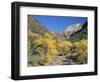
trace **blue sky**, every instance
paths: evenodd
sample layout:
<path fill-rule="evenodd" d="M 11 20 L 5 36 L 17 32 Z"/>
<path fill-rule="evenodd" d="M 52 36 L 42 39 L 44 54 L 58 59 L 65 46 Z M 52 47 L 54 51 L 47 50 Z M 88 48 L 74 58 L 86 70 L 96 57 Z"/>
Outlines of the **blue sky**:
<path fill-rule="evenodd" d="M 78 23 L 86 22 L 87 21 L 87 17 L 78 17 L 64 16 L 54 16 L 40 15 L 33 15 L 33 18 L 37 19 L 37 20 L 47 28 L 52 31 L 57 32 L 61 32 L 70 25 Z"/>

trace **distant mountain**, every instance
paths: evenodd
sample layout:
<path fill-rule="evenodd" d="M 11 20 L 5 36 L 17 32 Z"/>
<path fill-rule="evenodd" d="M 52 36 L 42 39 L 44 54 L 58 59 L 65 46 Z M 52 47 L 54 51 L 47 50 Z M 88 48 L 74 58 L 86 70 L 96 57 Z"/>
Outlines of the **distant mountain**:
<path fill-rule="evenodd" d="M 58 39 L 63 39 L 76 40 L 74 41 L 82 39 L 87 39 L 87 22 L 83 23 L 70 25 L 70 26 L 65 29 L 62 33 L 59 33 L 53 32 L 49 30 L 37 20 L 33 17 L 30 15 L 28 17 L 28 30 L 30 30 L 34 33 L 38 34 L 38 35 L 42 36 L 46 33 L 48 33 L 50 36 L 55 37 L 53 38 L 60 40 Z"/>
<path fill-rule="evenodd" d="M 67 36 L 65 37 L 69 39 L 71 36 L 73 34 L 82 29 L 82 24 L 75 24 L 68 26 L 64 31 L 64 35 Z"/>
<path fill-rule="evenodd" d="M 63 32 L 65 37 L 68 39 L 74 40 L 87 39 L 87 22 L 84 23 L 76 24 L 71 25 L 64 30 Z"/>
<path fill-rule="evenodd" d="M 87 22 L 86 22 L 82 24 L 82 28 L 76 32 L 72 34 L 70 39 L 72 40 L 76 40 L 87 39 L 88 37 L 88 31 L 87 26 Z"/>

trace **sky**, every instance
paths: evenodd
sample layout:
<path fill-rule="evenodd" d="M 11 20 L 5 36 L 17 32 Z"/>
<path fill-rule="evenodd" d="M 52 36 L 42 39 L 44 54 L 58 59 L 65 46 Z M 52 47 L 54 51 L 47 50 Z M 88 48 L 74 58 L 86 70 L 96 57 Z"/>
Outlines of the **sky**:
<path fill-rule="evenodd" d="M 82 23 L 87 21 L 87 17 L 78 17 L 64 16 L 51 16 L 47 15 L 49 16 L 45 15 L 33 15 L 33 19 L 34 18 L 38 21 L 44 26 L 51 31 L 56 32 L 62 32 L 64 29 L 73 24 Z"/>

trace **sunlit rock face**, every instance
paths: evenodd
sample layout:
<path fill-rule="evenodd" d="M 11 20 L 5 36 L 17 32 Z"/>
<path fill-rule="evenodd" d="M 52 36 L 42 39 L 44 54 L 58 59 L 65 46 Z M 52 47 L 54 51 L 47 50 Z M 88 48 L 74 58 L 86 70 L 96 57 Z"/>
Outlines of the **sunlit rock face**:
<path fill-rule="evenodd" d="M 64 34 L 68 40 L 71 36 L 71 35 L 78 31 L 82 29 L 82 24 L 74 24 L 72 25 L 71 25 L 64 30 Z"/>

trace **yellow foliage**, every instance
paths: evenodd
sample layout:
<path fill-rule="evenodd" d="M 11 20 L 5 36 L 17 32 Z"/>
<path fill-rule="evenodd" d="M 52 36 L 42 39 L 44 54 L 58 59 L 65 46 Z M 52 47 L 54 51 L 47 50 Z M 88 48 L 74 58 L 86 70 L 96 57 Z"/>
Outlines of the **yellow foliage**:
<path fill-rule="evenodd" d="M 52 62 L 52 56 L 48 54 L 46 54 L 44 58 L 44 62 L 47 64 Z"/>
<path fill-rule="evenodd" d="M 35 45 L 41 45 L 43 41 L 44 40 L 40 37 L 39 37 L 35 40 L 34 44 L 35 42 Z"/>
<path fill-rule="evenodd" d="M 72 43 L 71 42 L 66 40 L 66 41 L 61 42 L 62 45 L 67 47 L 71 47 L 72 45 Z"/>
<path fill-rule="evenodd" d="M 50 48 L 52 49 L 48 50 L 48 53 L 51 55 L 56 55 L 58 52 L 56 48 Z"/>
<path fill-rule="evenodd" d="M 84 40 L 78 41 L 80 42 L 75 42 L 74 45 L 76 48 L 75 49 L 78 54 L 83 54 L 87 52 L 87 47 L 88 49 L 87 45 L 88 47 L 88 41 L 83 39 Z"/>
<path fill-rule="evenodd" d="M 57 45 L 58 51 L 59 49 L 60 54 L 65 54 L 66 56 L 68 52 L 69 52 L 72 45 L 72 43 L 71 42 L 66 40 L 61 40 L 63 41 L 59 41 Z"/>
<path fill-rule="evenodd" d="M 45 56 L 47 54 L 54 55 L 58 53 L 56 45 L 56 43 L 57 45 L 56 40 L 49 38 L 45 38 L 39 37 L 34 41 L 34 45 L 41 45 L 41 43 L 44 47 L 45 45 L 44 49 L 46 53 Z"/>
<path fill-rule="evenodd" d="M 48 49 L 47 53 L 51 55 L 54 55 L 58 53 L 56 46 L 56 41 L 54 39 L 46 38 L 45 37 L 44 42 L 47 47 L 47 51 Z"/>
<path fill-rule="evenodd" d="M 52 38 L 52 37 L 49 33 L 45 32 L 45 37 L 48 38 Z"/>

